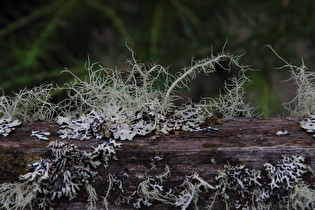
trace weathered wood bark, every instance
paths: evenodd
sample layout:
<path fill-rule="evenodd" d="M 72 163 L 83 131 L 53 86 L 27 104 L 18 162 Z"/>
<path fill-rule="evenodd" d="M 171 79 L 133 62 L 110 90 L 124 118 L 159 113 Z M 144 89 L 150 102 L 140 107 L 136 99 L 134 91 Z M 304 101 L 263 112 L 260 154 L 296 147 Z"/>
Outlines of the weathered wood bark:
<path fill-rule="evenodd" d="M 93 185 L 98 193 L 100 201 L 108 187 L 107 178 L 108 173 L 121 177 L 127 171 L 130 177 L 123 179 L 124 193 L 130 196 L 136 189 L 138 184 L 142 181 L 145 174 L 158 174 L 163 172 L 166 164 L 170 167 L 171 177 L 167 180 L 166 185 L 179 185 L 184 179 L 185 175 L 196 172 L 204 179 L 211 182 L 217 174 L 217 170 L 222 169 L 227 164 L 235 165 L 244 164 L 249 168 L 262 169 L 265 162 L 273 162 L 281 159 L 282 154 L 299 154 L 306 157 L 306 162 L 315 170 L 315 140 L 313 136 L 300 129 L 299 122 L 303 118 L 291 117 L 284 118 L 240 118 L 222 119 L 222 124 L 214 124 L 218 121 L 214 119 L 208 122 L 218 131 L 196 132 L 186 132 L 178 134 L 172 134 L 155 138 L 151 136 L 137 137 L 131 141 L 121 141 L 123 147 L 117 148 L 116 160 L 112 160 L 107 170 L 101 167 L 99 171 L 100 177 Z M 23 161 L 38 156 L 47 156 L 47 142 L 30 136 L 32 130 L 44 130 L 52 132 L 48 139 L 53 140 L 59 139 L 58 130 L 58 124 L 46 122 L 24 122 L 7 137 L 0 137 L 0 183 L 18 180 L 18 175 L 23 173 Z M 83 189 L 82 194 L 72 201 L 65 199 L 57 200 L 51 205 L 56 209 L 81 209 L 86 207 L 86 196 Z M 69 140 L 69 142 L 79 145 L 80 149 L 90 150 L 90 148 L 99 144 L 98 140 L 93 139 L 88 141 L 79 141 Z M 114 196 L 109 196 L 110 209 L 133 209 L 132 204 L 128 205 L 116 206 Z M 155 204 L 149 209 L 174 209 L 174 206 L 168 206 L 159 203 Z M 292 135 L 276 136 L 278 130 L 288 130 Z M 164 158 L 160 161 L 152 160 L 157 155 Z M 310 175 L 306 179 L 311 182 L 315 178 Z M 99 203 L 99 209 L 105 208 Z M 151 168 L 153 163 L 156 167 Z"/>

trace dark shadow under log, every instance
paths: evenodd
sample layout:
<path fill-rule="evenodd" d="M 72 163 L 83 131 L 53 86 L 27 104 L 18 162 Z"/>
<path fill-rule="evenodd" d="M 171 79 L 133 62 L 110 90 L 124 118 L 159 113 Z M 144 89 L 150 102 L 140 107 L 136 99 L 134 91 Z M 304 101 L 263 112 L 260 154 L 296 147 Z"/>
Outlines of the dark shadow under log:
<path fill-rule="evenodd" d="M 110 205 L 109 209 L 134 209 L 132 204 L 137 196 L 132 194 L 146 175 L 155 175 L 163 173 L 165 166 L 169 166 L 171 175 L 165 182 L 164 187 L 179 185 L 183 182 L 186 175 L 197 173 L 210 184 L 214 182 L 218 170 L 222 170 L 225 165 L 239 165 L 243 164 L 250 168 L 262 170 L 265 162 L 272 163 L 281 159 L 282 154 L 299 154 L 306 158 L 305 163 L 315 169 L 315 140 L 312 135 L 308 134 L 299 127 L 299 122 L 303 118 L 293 117 L 284 118 L 249 118 L 211 119 L 206 126 L 210 125 L 218 130 L 191 132 L 186 132 L 161 136 L 149 135 L 151 136 L 137 137 L 131 141 L 116 141 L 123 144 L 117 151 L 116 156 L 117 160 L 110 160 L 108 170 L 101 167 L 98 170 L 100 176 L 93 184 L 99 196 L 98 209 L 105 209 L 101 203 L 108 187 L 108 173 L 121 177 L 125 173 L 129 174 L 129 178 L 123 178 L 124 196 L 128 195 L 132 197 L 131 204 L 115 205 L 115 201 L 120 194 L 112 192 L 108 199 Z M 48 155 L 47 142 L 30 136 L 32 130 L 45 130 L 51 133 L 49 140 L 60 140 L 58 132 L 59 128 L 56 123 L 44 122 L 24 122 L 6 137 L 0 136 L 0 183 L 17 181 L 19 174 L 24 174 L 28 162 L 39 157 L 44 157 Z M 56 199 L 52 205 L 54 209 L 85 209 L 87 196 L 83 189 L 75 199 L 70 201 L 66 199 Z M 66 140 L 71 143 L 78 144 L 79 148 L 90 151 L 92 147 L 96 147 L 101 141 L 94 139 L 87 141 Z M 173 206 L 153 202 L 153 206 L 144 209 L 177 209 Z M 313 175 L 306 175 L 305 180 L 312 184 L 314 179 Z M 288 130 L 289 135 L 276 135 L 280 131 Z M 159 157 L 163 159 L 159 161 L 153 157 Z"/>

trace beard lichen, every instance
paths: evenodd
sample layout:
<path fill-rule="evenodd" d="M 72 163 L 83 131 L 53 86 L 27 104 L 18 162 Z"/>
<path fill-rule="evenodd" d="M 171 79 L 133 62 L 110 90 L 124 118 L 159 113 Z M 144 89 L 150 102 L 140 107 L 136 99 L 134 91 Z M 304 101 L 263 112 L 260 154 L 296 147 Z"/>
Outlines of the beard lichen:
<path fill-rule="evenodd" d="M 245 75 L 249 68 L 239 63 L 240 56 L 233 56 L 224 52 L 199 60 L 193 60 L 190 66 L 184 68 L 174 76 L 169 73 L 167 68 L 157 64 L 148 66 L 137 61 L 134 56 L 134 52 L 130 49 L 132 56 L 128 69 L 123 73 L 116 70 L 107 69 L 88 60 L 86 67 L 88 76 L 83 80 L 67 69 L 62 72 L 72 74 L 74 80 L 61 87 L 55 87 L 51 84 L 39 86 L 29 90 L 23 89 L 13 97 L 1 96 L 0 101 L 0 117 L 11 120 L 32 121 L 40 120 L 57 121 L 61 126 L 60 130 L 61 138 L 85 140 L 95 137 L 99 139 L 110 137 L 123 140 L 131 140 L 137 135 L 145 135 L 153 132 L 167 134 L 172 131 L 181 130 L 188 131 L 204 123 L 206 119 L 214 115 L 226 117 L 244 116 L 249 117 L 254 116 L 254 109 L 244 102 L 244 84 L 250 79 Z M 207 75 L 213 74 L 218 70 L 229 72 L 233 69 L 237 69 L 239 73 L 233 76 L 226 82 L 222 93 L 216 98 L 205 98 L 199 103 L 176 106 L 175 103 L 178 98 L 177 89 L 189 86 L 190 81 L 195 78 L 196 74 L 203 73 Z M 52 91 L 65 91 L 67 95 L 66 99 L 56 104 L 51 102 L 51 95 Z M 163 81 L 163 88 L 157 88 L 160 82 Z"/>
<path fill-rule="evenodd" d="M 300 67 L 292 65 L 293 64 L 286 64 L 288 65 L 284 66 L 289 68 L 292 75 L 291 80 L 293 80 L 297 87 L 297 91 L 296 95 L 292 101 L 284 104 L 284 107 L 291 112 L 291 116 L 308 116 L 315 112 L 315 72 L 308 71 L 306 65 L 305 67 L 304 62 L 303 61 Z"/>
<path fill-rule="evenodd" d="M 134 53 L 131 49 L 132 56 L 128 70 L 124 73 L 104 68 L 96 63 L 91 64 L 89 60 L 86 67 L 88 75 L 85 79 L 81 79 L 67 69 L 63 72 L 72 74 L 74 81 L 61 86 L 55 87 L 51 84 L 22 90 L 13 97 L 1 96 L 0 101 L 0 113 L 2 130 L 1 134 L 5 136 L 23 121 L 34 121 L 38 120 L 55 121 L 60 125 L 60 139 L 68 139 L 87 140 L 92 138 L 101 139 L 110 139 L 131 140 L 137 135 L 146 135 L 153 132 L 164 134 L 179 130 L 190 131 L 202 124 L 210 117 L 216 114 L 226 117 L 226 110 L 231 110 L 227 116 L 252 116 L 252 109 L 243 102 L 243 83 L 249 79 L 245 74 L 249 67 L 238 64 L 239 58 L 223 52 L 201 60 L 192 61 L 191 66 L 185 68 L 176 75 L 172 77 L 166 68 L 160 65 L 147 66 L 136 61 Z M 20 181 L 15 183 L 5 183 L 0 185 L 1 207 L 17 209 L 32 205 L 36 203 L 38 207 L 44 208 L 49 205 L 51 201 L 62 196 L 71 199 L 75 198 L 82 185 L 90 195 L 89 200 L 89 208 L 93 208 L 97 199 L 93 188 L 91 184 L 97 175 L 93 169 L 102 164 L 107 168 L 109 159 L 115 154 L 114 148 L 120 145 L 111 140 L 107 143 L 101 144 L 90 153 L 80 151 L 76 145 L 61 141 L 48 143 L 51 158 L 43 158 L 39 161 L 32 164 L 33 171 L 20 176 Z M 188 104 L 177 107 L 174 102 L 178 99 L 176 91 L 180 88 L 187 87 L 190 81 L 199 73 L 212 74 L 217 70 L 218 65 L 221 70 L 229 72 L 233 66 L 239 69 L 239 76 L 231 78 L 231 83 L 226 83 L 225 93 L 232 97 L 224 97 L 220 94 L 219 99 L 205 99 L 199 104 Z M 139 187 L 138 193 L 144 196 L 141 202 L 146 202 L 156 196 L 167 199 L 167 197 L 158 195 L 162 189 L 157 185 L 152 185 L 154 190 L 146 195 L 146 187 L 151 184 L 152 179 L 148 177 Z M 67 95 L 66 99 L 57 104 L 51 103 L 51 91 L 66 91 Z M 32 135 L 44 140 L 49 140 L 46 136 L 34 130 Z M 164 88 L 156 88 L 160 78 L 164 80 Z M 169 170 L 155 178 L 161 180 L 169 174 Z"/>
<path fill-rule="evenodd" d="M 245 73 L 250 69 L 246 66 L 239 64 L 239 57 L 223 53 L 200 60 L 192 62 L 191 66 L 185 68 L 175 76 L 171 76 L 166 69 L 160 65 L 155 65 L 148 67 L 141 63 L 138 63 L 134 57 L 133 51 L 129 69 L 125 74 L 107 69 L 100 66 L 95 70 L 97 64 L 87 64 L 88 77 L 84 80 L 77 77 L 70 70 L 64 70 L 74 76 L 74 81 L 68 84 L 63 88 L 67 90 L 69 98 L 57 105 L 60 109 L 60 114 L 57 122 L 61 125 L 61 138 L 75 139 L 84 140 L 93 137 L 99 138 L 110 137 L 123 140 L 131 140 L 137 135 L 145 135 L 153 132 L 167 134 L 170 132 L 177 130 L 189 131 L 205 122 L 206 119 L 214 115 L 219 115 L 225 117 L 245 116 L 250 117 L 254 116 L 254 109 L 244 102 L 244 90 L 243 85 L 249 80 Z M 232 68 L 236 68 L 240 71 L 237 76 L 233 76 L 226 82 L 223 91 L 218 98 L 204 98 L 200 103 L 184 105 L 179 107 L 174 104 L 177 98 L 176 91 L 179 88 L 187 87 L 189 82 L 196 77 L 197 73 L 213 74 L 217 69 L 216 65 L 220 67 L 220 70 L 230 72 Z M 164 89 L 159 89 L 155 88 L 159 78 L 164 78 Z"/>
<path fill-rule="evenodd" d="M 283 104 L 284 108 L 289 112 L 291 116 L 309 116 L 315 113 L 315 72 L 309 71 L 305 65 L 303 59 L 300 67 L 289 63 L 285 60 L 273 50 L 271 46 L 268 45 L 269 48 L 275 53 L 277 57 L 286 64 L 279 69 L 288 68 L 292 76 L 287 81 L 293 80 L 297 88 L 295 97 L 289 102 Z"/>
<path fill-rule="evenodd" d="M 14 93 L 14 97 L 5 96 L 4 93 L 0 98 L 0 114 L 1 118 L 4 118 L 12 120 L 29 121 L 44 120 L 49 121 L 53 121 L 56 113 L 57 105 L 49 101 L 52 99 L 51 92 L 55 89 L 52 84 L 43 84 L 43 85 L 29 89 L 31 90 L 25 89 L 21 90 L 17 93 Z"/>
<path fill-rule="evenodd" d="M 38 87 L 29 90 L 23 89 L 13 97 L 0 96 L 1 135 L 7 136 L 22 121 L 44 120 L 57 122 L 60 126 L 60 139 L 88 140 L 92 138 L 109 140 L 93 148 L 92 152 L 81 151 L 76 145 L 61 141 L 51 141 L 48 145 L 51 156 L 32 163 L 32 172 L 21 175 L 18 182 L 0 184 L 0 208 L 9 209 L 21 209 L 36 206 L 46 208 L 53 200 L 65 197 L 70 200 L 76 197 L 80 189 L 84 188 L 88 195 L 88 209 L 95 209 L 98 197 L 92 184 L 98 174 L 95 169 L 102 165 L 107 169 L 109 160 L 115 157 L 115 148 L 121 146 L 112 139 L 131 140 L 137 135 L 146 135 L 150 133 L 167 134 L 178 130 L 194 131 L 211 116 L 234 117 L 242 116 L 249 117 L 255 116 L 254 109 L 244 102 L 245 98 L 244 84 L 249 80 L 246 74 L 250 69 L 238 62 L 240 58 L 223 52 L 198 61 L 192 61 L 191 66 L 184 68 L 176 76 L 171 76 L 166 68 L 160 65 L 147 66 L 137 61 L 132 50 L 132 56 L 128 70 L 122 73 L 88 62 L 86 67 L 88 75 L 85 79 L 81 79 L 68 70 L 63 71 L 72 75 L 74 80 L 62 87 L 55 87 L 51 84 Z M 166 165 L 164 173 L 156 175 L 147 175 L 138 185 L 133 195 L 125 196 L 121 180 L 114 175 L 108 174 L 109 187 L 103 200 L 104 206 L 108 208 L 108 197 L 113 190 L 120 192 L 116 203 L 129 203 L 134 198 L 134 207 L 151 206 L 155 201 L 186 209 L 193 205 L 197 210 L 200 194 L 209 196 L 207 209 L 212 209 L 217 202 L 223 202 L 227 208 L 244 209 L 273 209 L 277 207 L 306 209 L 314 207 L 314 189 L 308 184 L 302 181 L 302 175 L 311 170 L 304 162 L 304 156 L 286 156 L 274 166 L 268 162 L 264 165 L 271 183 L 261 183 L 261 171 L 243 166 L 225 166 L 211 184 L 195 173 L 186 176 L 182 184 L 165 190 L 163 184 L 171 175 L 170 168 Z M 224 83 L 224 87 L 217 98 L 205 98 L 199 103 L 176 106 L 178 88 L 188 87 L 189 83 L 199 72 L 208 75 L 217 72 L 218 66 L 221 71 L 231 72 L 232 67 L 240 71 Z M 304 66 L 297 68 L 291 65 L 286 65 L 291 68 L 298 87 L 298 96 L 294 100 L 297 104 L 298 109 L 292 110 L 293 115 L 314 112 L 314 95 L 313 74 L 305 72 Z M 55 90 L 67 91 L 67 98 L 58 104 L 50 103 L 51 93 Z M 164 88 L 156 88 L 161 76 L 164 80 Z M 46 140 L 42 133 L 32 133 L 37 137 Z M 230 196 L 238 194 L 238 200 L 231 201 Z"/>

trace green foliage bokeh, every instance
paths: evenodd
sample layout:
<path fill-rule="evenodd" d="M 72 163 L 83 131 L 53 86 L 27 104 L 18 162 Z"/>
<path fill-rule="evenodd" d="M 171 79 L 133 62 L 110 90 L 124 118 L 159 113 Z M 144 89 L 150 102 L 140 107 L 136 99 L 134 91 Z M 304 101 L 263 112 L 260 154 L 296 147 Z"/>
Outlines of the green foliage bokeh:
<path fill-rule="evenodd" d="M 190 62 L 193 57 L 197 59 L 205 57 L 211 52 L 211 46 L 216 53 L 222 50 L 224 43 L 228 40 L 225 50 L 237 55 L 246 52 L 242 59 L 243 63 L 252 65 L 253 69 L 259 69 L 251 73 L 252 82 L 247 86 L 248 99 L 265 116 L 275 116 L 284 114 L 280 103 L 289 101 L 294 93 L 294 85 L 278 82 L 289 78 L 289 74 L 284 70 L 273 69 L 283 64 L 265 45 L 270 44 L 278 54 L 288 61 L 299 65 L 303 56 L 307 67 L 314 66 L 315 62 L 314 46 L 315 36 L 315 1 L 303 0 L 299 1 L 279 0 L 254 1 L 214 0 L 209 1 L 169 0 L 135 1 L 99 0 L 61 0 L 47 1 L 31 0 L 29 1 L 8 1 L 2 3 L 0 17 L 0 72 L 0 86 L 6 95 L 25 87 L 30 88 L 40 84 L 53 82 L 60 85 L 72 79 L 70 75 L 59 73 L 65 68 L 71 69 L 75 74 L 83 77 L 86 72 L 83 68 L 88 56 L 93 61 L 98 61 L 105 67 L 116 68 L 123 71 L 127 65 L 126 60 L 130 58 L 130 53 L 125 46 L 126 42 L 136 53 L 136 58 L 146 63 L 156 62 L 166 66 L 170 65 L 170 72 L 175 73 Z M 210 80 L 203 77 L 192 83 L 190 97 L 195 98 L 212 95 L 219 90 L 215 85 L 228 76 L 218 72 L 217 77 Z M 56 92 L 55 101 L 60 97 Z"/>

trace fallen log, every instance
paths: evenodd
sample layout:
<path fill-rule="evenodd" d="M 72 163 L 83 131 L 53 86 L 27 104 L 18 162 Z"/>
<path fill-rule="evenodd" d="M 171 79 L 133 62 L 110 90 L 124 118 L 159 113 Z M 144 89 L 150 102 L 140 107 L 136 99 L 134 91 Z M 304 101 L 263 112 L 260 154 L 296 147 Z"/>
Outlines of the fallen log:
<path fill-rule="evenodd" d="M 285 117 L 283 118 L 236 118 L 222 119 L 212 118 L 203 126 L 212 128 L 198 130 L 191 132 L 176 132 L 172 134 L 163 136 L 154 134 L 147 136 L 140 136 L 130 141 L 117 141 L 123 145 L 116 149 L 116 160 L 110 160 L 108 169 L 101 167 L 97 169 L 99 177 L 92 184 L 98 195 L 97 209 L 104 209 L 103 197 L 107 198 L 109 209 L 134 209 L 133 205 L 139 197 L 137 190 L 141 182 L 151 177 L 157 177 L 169 170 L 169 174 L 165 175 L 164 188 L 169 189 L 173 186 L 180 186 L 188 175 L 196 173 L 214 187 L 219 170 L 223 170 L 225 165 L 236 166 L 245 165 L 248 169 L 264 170 L 263 163 L 274 163 L 284 155 L 300 155 L 306 158 L 304 163 L 315 169 L 315 140 L 312 135 L 308 134 L 299 127 L 299 122 L 303 118 L 295 117 Z M 44 122 L 38 122 L 24 122 L 6 137 L 0 136 L 0 183 L 17 181 L 20 174 L 26 173 L 29 169 L 28 164 L 41 157 L 48 157 L 49 153 L 47 147 L 48 141 L 40 140 L 30 136 L 33 130 L 50 131 L 49 141 L 60 140 L 58 123 Z M 88 194 L 82 189 L 75 199 L 70 201 L 66 198 L 55 199 L 51 205 L 54 209 L 86 209 Z M 91 152 L 91 147 L 96 147 L 101 140 L 91 139 L 86 141 L 66 140 L 70 143 L 78 145 L 79 149 Z M 176 209 L 175 206 L 152 200 L 152 206 L 145 208 L 154 209 Z M 313 185 L 315 180 L 312 173 L 307 173 L 303 176 L 303 180 Z M 109 192 L 109 174 L 116 183 L 115 190 Z M 225 203 L 220 203 L 213 205 L 213 209 L 225 208 Z M 206 198 L 201 198 L 199 206 L 207 203 Z M 262 180 L 266 179 L 266 173 L 262 173 Z M 124 189 L 119 188 L 119 182 Z M 277 131 L 285 132 L 281 134 Z"/>

